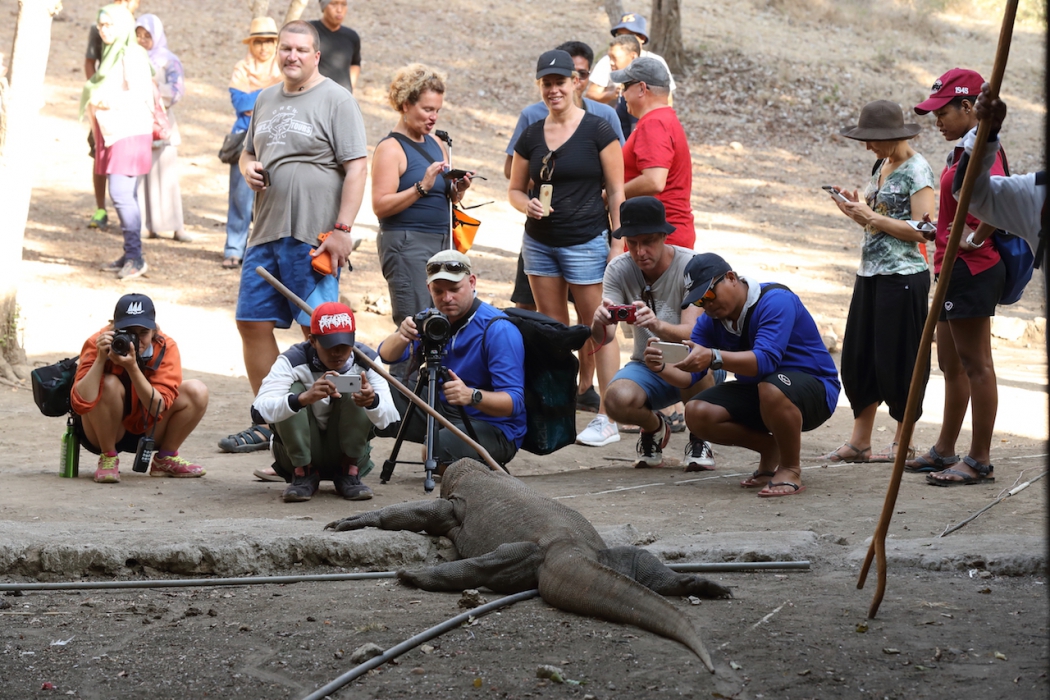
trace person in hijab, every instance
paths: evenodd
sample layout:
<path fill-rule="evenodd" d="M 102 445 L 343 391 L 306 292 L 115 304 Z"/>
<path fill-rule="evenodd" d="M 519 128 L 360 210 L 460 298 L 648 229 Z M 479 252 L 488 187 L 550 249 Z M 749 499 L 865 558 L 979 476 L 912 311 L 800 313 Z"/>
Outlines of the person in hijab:
<path fill-rule="evenodd" d="M 147 14 L 140 17 L 136 24 L 136 35 L 139 45 L 147 51 L 154 73 L 154 78 L 167 114 L 171 134 L 167 140 L 153 142 L 151 170 L 140 184 L 139 198 L 143 211 L 144 224 L 150 238 L 159 238 L 159 231 L 174 231 L 174 240 L 182 242 L 192 241 L 192 237 L 184 231 L 183 213 L 177 166 L 177 147 L 182 142 L 172 107 L 184 96 L 184 72 L 180 59 L 167 48 L 167 40 L 161 20 L 156 15 Z"/>
<path fill-rule="evenodd" d="M 89 116 L 96 144 L 95 174 L 106 175 L 111 198 L 117 211 L 124 240 L 124 254 L 116 260 L 101 266 L 102 271 L 116 272 L 119 279 L 132 279 L 145 274 L 147 266 L 143 258 L 140 233 L 142 224 L 141 212 L 136 194 L 139 178 L 150 171 L 153 123 L 153 94 L 152 71 L 148 55 L 135 41 L 135 19 L 123 5 L 110 4 L 101 8 L 97 16 L 97 25 L 103 44 L 102 56 L 98 69 L 84 85 L 80 102 L 80 117 Z"/>
<path fill-rule="evenodd" d="M 276 60 L 276 52 L 278 33 L 275 21 L 270 16 L 252 19 L 249 36 L 242 41 L 248 45 L 248 55 L 236 64 L 231 79 L 229 90 L 236 117 L 231 133 L 241 133 L 247 131 L 257 96 L 261 90 L 283 80 L 283 75 Z M 252 215 L 254 193 L 245 181 L 235 160 L 230 167 L 229 201 L 223 269 L 235 269 L 240 265 L 244 256 Z"/>

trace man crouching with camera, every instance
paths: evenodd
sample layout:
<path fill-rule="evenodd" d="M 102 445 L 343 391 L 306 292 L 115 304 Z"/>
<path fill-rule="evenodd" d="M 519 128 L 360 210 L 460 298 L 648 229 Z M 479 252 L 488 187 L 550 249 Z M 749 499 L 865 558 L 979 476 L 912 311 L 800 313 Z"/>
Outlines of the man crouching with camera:
<path fill-rule="evenodd" d="M 360 481 L 372 468 L 370 439 L 372 425 L 380 429 L 398 421 L 399 415 L 392 401 L 387 381 L 375 372 L 354 361 L 356 322 L 350 307 L 335 301 L 318 305 L 312 315 L 308 340 L 293 346 L 279 356 L 263 381 L 252 408 L 252 417 L 256 424 L 269 424 L 274 431 L 273 450 L 275 471 L 290 482 L 283 495 L 284 502 L 307 502 L 317 492 L 321 479 L 332 479 L 337 494 L 348 500 L 368 500 L 374 492 Z M 375 352 L 360 343 L 355 345 L 374 360 Z"/>
<path fill-rule="evenodd" d="M 448 249 L 431 257 L 426 264 L 427 285 L 435 307 L 405 318 L 396 331 L 380 344 L 379 355 L 388 364 L 404 362 L 412 358 L 419 363 L 429 354 L 439 359 L 445 375 L 438 404 L 434 407 L 459 428 L 469 434 L 463 415 L 467 416 L 481 446 L 485 448 L 497 463 L 504 465 L 514 457 L 527 431 L 524 398 L 524 344 L 519 330 L 509 320 L 493 321 L 503 315 L 498 309 L 476 298 L 476 279 L 468 256 Z M 441 472 L 445 466 L 463 457 L 480 458 L 475 450 L 444 428 L 437 428 L 434 455 Z M 404 435 L 407 441 L 423 443 L 426 437 L 426 420 L 421 411 L 414 411 Z M 399 395 L 394 398 L 403 416 L 409 400 Z M 393 436 L 398 431 L 389 429 L 379 434 Z"/>
<path fill-rule="evenodd" d="M 180 354 L 175 341 L 161 332 L 156 323 L 155 306 L 150 298 L 140 294 L 127 294 L 118 300 L 112 322 L 85 342 L 81 352 L 71 399 L 75 428 L 82 445 L 100 457 L 94 478 L 97 483 L 119 483 L 118 454 L 123 451 L 136 454 L 133 470 L 159 477 L 201 477 L 206 469 L 178 456 L 179 447 L 201 420 L 208 406 L 208 389 L 198 380 L 183 380 Z"/>

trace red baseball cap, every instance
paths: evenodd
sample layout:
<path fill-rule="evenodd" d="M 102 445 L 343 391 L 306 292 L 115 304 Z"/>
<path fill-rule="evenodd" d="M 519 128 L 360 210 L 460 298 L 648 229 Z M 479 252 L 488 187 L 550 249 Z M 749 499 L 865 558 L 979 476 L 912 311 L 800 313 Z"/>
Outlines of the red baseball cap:
<path fill-rule="evenodd" d="M 329 349 L 338 345 L 353 345 L 355 341 L 355 335 L 356 325 L 354 316 L 350 308 L 343 304 L 335 302 L 327 302 L 316 307 L 311 318 L 310 334 L 325 348 Z"/>
<path fill-rule="evenodd" d="M 937 79 L 931 89 L 930 96 L 924 101 L 914 107 L 915 114 L 923 115 L 941 108 L 957 97 L 970 97 L 975 101 L 980 92 L 984 80 L 978 72 L 969 69 L 953 68 Z"/>

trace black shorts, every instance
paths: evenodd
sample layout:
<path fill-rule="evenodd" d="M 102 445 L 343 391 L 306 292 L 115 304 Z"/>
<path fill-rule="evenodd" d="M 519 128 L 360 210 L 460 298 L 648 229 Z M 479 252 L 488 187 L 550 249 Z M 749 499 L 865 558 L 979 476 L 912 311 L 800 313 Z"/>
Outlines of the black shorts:
<path fill-rule="evenodd" d="M 116 443 L 116 450 L 118 453 L 123 452 L 134 454 L 137 450 L 139 441 L 143 434 L 133 433 L 127 430 L 122 438 Z M 74 414 L 74 429 L 81 445 L 90 452 L 97 455 L 101 455 L 101 449 L 90 442 L 84 431 L 81 415 Z"/>
<path fill-rule="evenodd" d="M 523 258 L 520 252 L 517 262 L 516 276 L 510 301 L 515 304 L 520 304 L 535 307 L 535 301 L 528 278 L 524 271 Z"/>
<path fill-rule="evenodd" d="M 797 371 L 783 371 L 770 374 L 762 378 L 759 383 L 770 383 L 777 387 L 799 410 L 802 416 L 802 431 L 807 432 L 818 427 L 830 418 L 832 412 L 828 407 L 825 387 L 821 381 L 811 375 Z M 757 431 L 770 432 L 762 418 L 760 410 L 758 384 L 745 384 L 735 380 L 717 385 L 704 391 L 692 399 L 702 401 L 725 408 L 735 422 Z"/>
<path fill-rule="evenodd" d="M 957 258 L 951 273 L 949 288 L 938 321 L 946 321 L 960 319 L 994 317 L 997 305 L 1005 283 L 1005 266 L 1001 259 L 992 267 L 976 275 L 971 274 L 969 268 L 963 260 Z"/>

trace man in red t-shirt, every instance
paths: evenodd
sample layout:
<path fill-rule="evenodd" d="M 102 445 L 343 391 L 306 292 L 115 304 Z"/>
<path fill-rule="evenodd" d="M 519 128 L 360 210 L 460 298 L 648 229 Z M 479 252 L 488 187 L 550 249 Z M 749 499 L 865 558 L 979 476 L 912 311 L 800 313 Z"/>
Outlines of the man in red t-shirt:
<path fill-rule="evenodd" d="M 688 142 L 683 128 L 669 102 L 670 92 L 670 75 L 662 63 L 653 58 L 643 57 L 634 61 L 625 69 L 613 72 L 610 79 L 622 85 L 622 93 L 630 113 L 638 119 L 623 149 L 625 190 L 626 199 L 641 196 L 654 196 L 664 204 L 667 222 L 676 228 L 667 239 L 666 244 L 693 249 L 695 241 L 694 219 L 691 209 L 692 165 Z"/>

